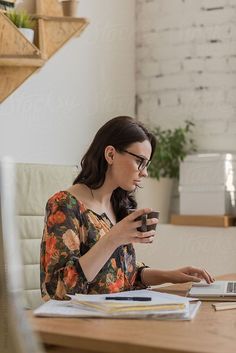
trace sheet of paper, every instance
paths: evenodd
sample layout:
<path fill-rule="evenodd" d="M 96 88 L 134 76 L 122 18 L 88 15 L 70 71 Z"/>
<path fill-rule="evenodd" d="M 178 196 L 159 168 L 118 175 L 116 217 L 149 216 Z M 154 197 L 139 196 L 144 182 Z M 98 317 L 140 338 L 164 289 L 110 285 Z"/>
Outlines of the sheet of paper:
<path fill-rule="evenodd" d="M 81 294 L 77 294 L 74 296 L 70 296 L 74 299 L 75 299 L 94 302 L 104 302 L 106 297 L 111 297 L 109 298 L 116 297 L 150 297 L 153 299 L 149 302 L 145 302 L 145 305 L 172 303 L 185 303 L 189 302 L 193 300 L 192 298 L 183 297 L 181 296 L 164 293 L 151 290 L 136 290 L 134 291 L 128 291 L 116 293 L 108 294 L 103 294 L 99 295 L 95 294 L 87 294 L 89 295 Z M 133 304 L 137 304 L 137 302 L 133 302 Z"/>

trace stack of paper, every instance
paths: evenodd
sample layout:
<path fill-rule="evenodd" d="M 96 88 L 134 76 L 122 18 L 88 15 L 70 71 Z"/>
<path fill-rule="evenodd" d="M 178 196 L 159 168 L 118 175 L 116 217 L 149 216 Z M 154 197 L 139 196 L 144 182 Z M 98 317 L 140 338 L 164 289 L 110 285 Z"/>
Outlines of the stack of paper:
<path fill-rule="evenodd" d="M 37 316 L 51 316 L 74 317 L 102 317 L 131 318 L 147 318 L 168 319 L 191 320 L 195 315 L 200 305 L 200 302 L 189 304 L 192 299 L 158 292 L 149 290 L 138 290 L 136 291 L 128 291 L 114 294 L 94 295 L 85 295 L 81 294 L 73 296 L 71 301 L 59 301 L 51 300 L 38 308 L 33 312 Z"/>
<path fill-rule="evenodd" d="M 128 291 L 117 294 L 103 295 L 78 295 L 72 300 L 70 304 L 76 307 L 82 307 L 113 316 L 141 316 L 176 313 L 186 313 L 189 308 L 189 302 L 184 299 L 174 298 L 167 298 L 153 291 L 142 290 L 138 291 Z"/>

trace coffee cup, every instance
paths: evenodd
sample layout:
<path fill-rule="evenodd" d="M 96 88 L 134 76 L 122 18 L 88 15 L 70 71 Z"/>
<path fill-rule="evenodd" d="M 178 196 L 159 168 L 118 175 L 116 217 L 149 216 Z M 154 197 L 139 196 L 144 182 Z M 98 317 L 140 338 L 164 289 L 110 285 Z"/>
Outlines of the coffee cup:
<path fill-rule="evenodd" d="M 152 230 L 156 230 L 156 225 L 158 224 L 147 225 L 147 219 L 150 219 L 155 218 L 159 219 L 159 211 L 151 211 L 150 213 L 144 214 L 140 216 L 135 219 L 136 221 L 138 220 L 142 222 L 141 226 L 136 229 L 141 232 L 146 232 Z M 130 209 L 129 212 L 130 213 L 135 211 L 134 209 Z"/>

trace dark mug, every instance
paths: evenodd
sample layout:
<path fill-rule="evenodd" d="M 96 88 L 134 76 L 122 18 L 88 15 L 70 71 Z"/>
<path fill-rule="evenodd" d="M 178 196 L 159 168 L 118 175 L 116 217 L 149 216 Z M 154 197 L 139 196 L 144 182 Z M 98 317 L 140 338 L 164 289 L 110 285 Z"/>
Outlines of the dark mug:
<path fill-rule="evenodd" d="M 150 213 L 146 214 L 144 214 L 140 216 L 135 219 L 136 221 L 139 220 L 142 222 L 142 225 L 136 229 L 141 232 L 146 232 L 152 230 L 156 230 L 156 228 L 157 224 L 147 225 L 147 219 L 150 219 L 155 218 L 159 219 L 159 211 L 151 211 Z M 134 209 L 130 209 L 129 212 L 130 213 L 135 211 Z"/>

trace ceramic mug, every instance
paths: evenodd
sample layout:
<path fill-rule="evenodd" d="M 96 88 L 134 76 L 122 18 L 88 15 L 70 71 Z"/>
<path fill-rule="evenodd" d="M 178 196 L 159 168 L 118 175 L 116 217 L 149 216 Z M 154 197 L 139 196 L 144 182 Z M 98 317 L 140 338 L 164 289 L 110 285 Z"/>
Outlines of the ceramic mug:
<path fill-rule="evenodd" d="M 146 232 L 152 230 L 156 230 L 156 228 L 157 224 L 147 225 L 147 219 L 150 219 L 155 218 L 159 219 L 159 211 L 151 211 L 150 213 L 146 214 L 144 214 L 136 218 L 136 220 L 141 220 L 142 222 L 142 223 L 141 227 L 138 227 L 137 230 L 141 232 Z M 130 209 L 129 212 L 130 213 L 131 213 L 135 211 L 134 209 Z"/>

